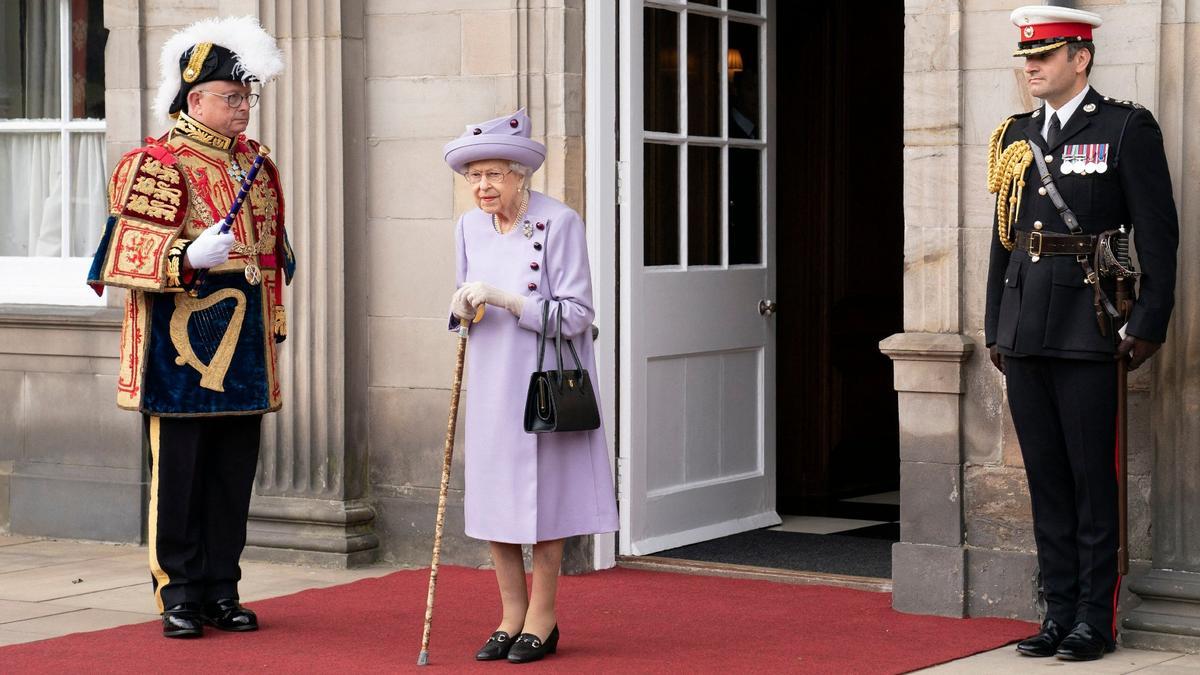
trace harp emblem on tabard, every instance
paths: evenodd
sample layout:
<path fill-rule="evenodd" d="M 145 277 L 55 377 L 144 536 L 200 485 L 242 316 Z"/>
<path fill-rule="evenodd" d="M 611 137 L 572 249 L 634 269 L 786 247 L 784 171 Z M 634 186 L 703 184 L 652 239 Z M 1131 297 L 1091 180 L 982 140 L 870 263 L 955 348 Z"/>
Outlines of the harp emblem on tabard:
<path fill-rule="evenodd" d="M 213 293 L 203 298 L 195 298 L 185 293 L 175 295 L 175 308 L 170 321 L 170 338 L 178 354 L 175 360 L 177 365 L 189 365 L 201 374 L 200 386 L 213 391 L 224 392 L 223 383 L 233 357 L 245 316 L 247 299 L 239 289 L 227 288 Z"/>

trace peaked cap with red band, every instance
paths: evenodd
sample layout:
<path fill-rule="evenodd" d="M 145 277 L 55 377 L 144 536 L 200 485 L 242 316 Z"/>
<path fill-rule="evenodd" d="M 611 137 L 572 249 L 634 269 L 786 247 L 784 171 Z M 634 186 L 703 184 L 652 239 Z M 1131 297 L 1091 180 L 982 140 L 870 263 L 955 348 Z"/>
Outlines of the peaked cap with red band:
<path fill-rule="evenodd" d="M 1073 42 L 1091 41 L 1093 30 L 1102 24 L 1102 17 L 1090 12 L 1063 7 L 1038 5 L 1020 7 L 1013 11 L 1010 18 L 1019 31 L 1018 49 L 1012 55 L 1018 57 L 1046 53 Z"/>

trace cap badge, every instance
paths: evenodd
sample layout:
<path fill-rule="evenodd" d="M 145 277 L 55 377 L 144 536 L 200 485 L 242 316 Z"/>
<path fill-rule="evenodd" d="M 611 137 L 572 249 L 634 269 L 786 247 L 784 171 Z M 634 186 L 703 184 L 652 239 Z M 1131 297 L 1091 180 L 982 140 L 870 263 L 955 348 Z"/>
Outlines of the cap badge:
<path fill-rule="evenodd" d="M 1035 30 L 1033 26 L 1030 25 L 1023 28 L 1023 34 L 1026 39 L 1030 39 L 1034 36 Z"/>
<path fill-rule="evenodd" d="M 1094 112 L 1096 109 L 1096 105 L 1093 103 L 1088 103 L 1083 106 L 1083 110 L 1088 113 Z"/>

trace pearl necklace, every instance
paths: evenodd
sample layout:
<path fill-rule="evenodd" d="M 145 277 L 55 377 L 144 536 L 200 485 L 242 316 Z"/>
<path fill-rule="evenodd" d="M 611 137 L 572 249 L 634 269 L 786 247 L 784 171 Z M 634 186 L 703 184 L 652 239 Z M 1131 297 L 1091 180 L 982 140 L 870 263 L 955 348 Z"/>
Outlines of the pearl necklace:
<path fill-rule="evenodd" d="M 513 227 L 515 228 L 517 223 L 523 220 L 528 208 L 529 202 L 529 192 L 525 191 L 521 206 L 513 220 Z M 498 234 L 503 235 L 507 233 L 501 231 L 498 216 L 494 213 L 491 218 L 493 227 Z"/>

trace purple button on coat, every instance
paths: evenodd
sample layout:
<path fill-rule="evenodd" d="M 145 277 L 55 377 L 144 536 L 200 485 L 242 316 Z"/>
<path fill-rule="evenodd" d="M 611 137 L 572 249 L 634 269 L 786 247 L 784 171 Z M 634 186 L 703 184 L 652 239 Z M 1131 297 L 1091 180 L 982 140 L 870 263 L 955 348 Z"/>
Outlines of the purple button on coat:
<path fill-rule="evenodd" d="M 502 236 L 493 229 L 489 216 L 476 208 L 462 216 L 456 228 L 457 284 L 478 280 L 527 298 L 520 319 L 500 308 L 491 307 L 481 322 L 470 330 L 465 399 L 465 529 L 468 536 L 483 540 L 514 543 L 533 543 L 577 535 L 611 532 L 618 526 L 613 484 L 603 426 L 595 431 L 527 435 L 523 428 L 523 410 L 528 380 L 536 365 L 537 332 L 540 327 L 542 303 L 549 298 L 563 302 L 563 334 L 571 338 L 594 384 L 598 381 L 590 326 L 594 317 L 590 274 L 583 221 L 571 208 L 551 198 L 533 191 L 528 210 L 530 218 L 549 224 L 535 233 L 535 240 L 554 240 L 542 262 L 535 291 L 527 289 L 528 269 L 512 263 L 528 259 L 529 244 L 518 228 Z M 550 335 L 556 321 L 552 305 Z M 547 351 L 547 363 L 555 362 L 551 351 Z"/>

